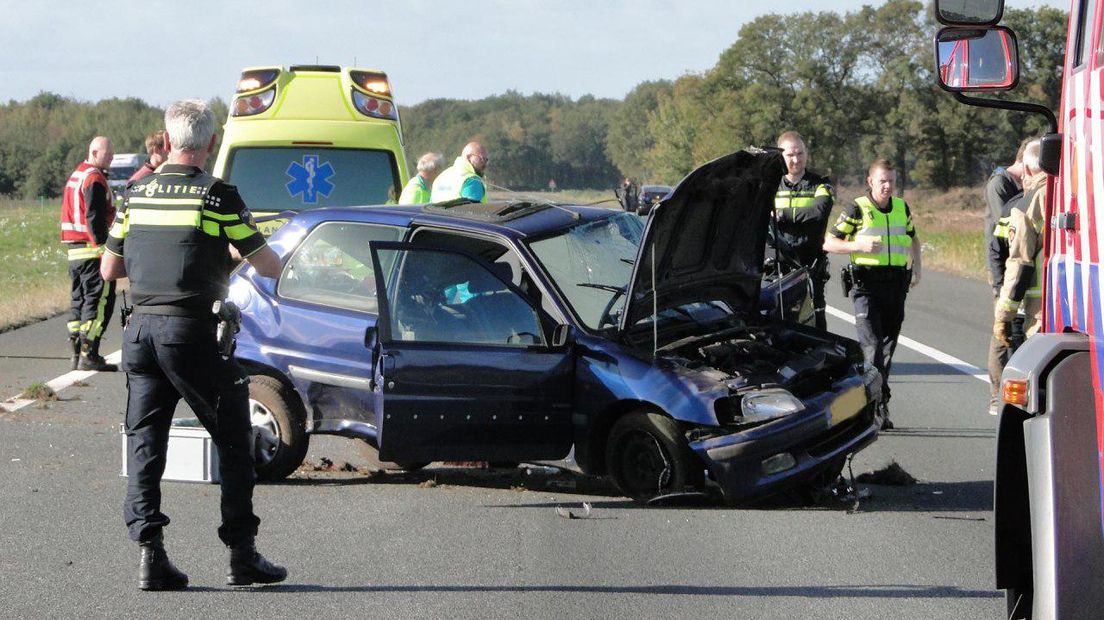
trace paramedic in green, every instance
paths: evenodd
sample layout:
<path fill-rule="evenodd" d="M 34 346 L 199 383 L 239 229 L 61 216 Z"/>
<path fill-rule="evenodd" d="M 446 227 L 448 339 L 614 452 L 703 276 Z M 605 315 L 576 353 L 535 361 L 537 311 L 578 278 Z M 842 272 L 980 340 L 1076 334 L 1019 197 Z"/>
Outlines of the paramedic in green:
<path fill-rule="evenodd" d="M 431 202 L 430 198 L 433 183 L 442 170 L 444 158 L 440 153 L 429 152 L 422 155 L 419 159 L 416 166 L 417 173 L 408 182 L 402 191 L 397 204 L 423 204 Z"/>
<path fill-rule="evenodd" d="M 486 186 L 483 177 L 489 159 L 483 146 L 478 142 L 472 141 L 465 145 L 460 156 L 456 158 L 452 166 L 441 173 L 433 183 L 431 194 L 431 202 L 437 203 L 463 198 L 476 202 L 487 202 Z"/>

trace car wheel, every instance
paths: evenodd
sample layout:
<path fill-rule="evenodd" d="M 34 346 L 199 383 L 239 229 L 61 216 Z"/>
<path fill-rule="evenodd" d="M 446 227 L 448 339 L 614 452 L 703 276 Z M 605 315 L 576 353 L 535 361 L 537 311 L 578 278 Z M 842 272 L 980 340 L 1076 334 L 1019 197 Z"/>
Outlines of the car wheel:
<path fill-rule="evenodd" d="M 702 482 L 702 464 L 700 459 L 691 451 L 676 422 L 670 418 L 653 411 L 637 411 L 625 415 L 616 421 L 610 433 L 606 450 L 607 471 L 615 484 L 622 493 L 638 502 L 646 502 L 656 497 L 699 488 Z"/>
<path fill-rule="evenodd" d="M 402 471 L 413 472 L 422 469 L 430 464 L 430 462 L 401 462 L 381 461 L 379 457 L 379 453 L 377 448 L 366 441 L 360 441 L 358 451 L 360 455 L 366 462 L 368 469 L 375 471 Z"/>
<path fill-rule="evenodd" d="M 254 431 L 254 458 L 257 475 L 261 480 L 279 480 L 285 478 L 297 469 L 305 457 L 310 441 L 305 429 L 306 414 L 299 398 L 290 387 L 275 378 L 264 375 L 252 375 L 249 384 L 249 412 Z"/>

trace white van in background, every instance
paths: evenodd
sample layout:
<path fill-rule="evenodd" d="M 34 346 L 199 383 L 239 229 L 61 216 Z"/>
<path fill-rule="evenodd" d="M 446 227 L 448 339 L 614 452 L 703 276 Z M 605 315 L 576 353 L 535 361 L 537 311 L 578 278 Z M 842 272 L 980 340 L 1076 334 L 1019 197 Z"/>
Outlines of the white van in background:
<path fill-rule="evenodd" d="M 112 160 L 107 174 L 108 184 L 112 191 L 116 200 L 120 199 L 129 179 L 146 160 L 147 158 L 145 154 L 127 153 L 129 154 L 115 154 Z"/>

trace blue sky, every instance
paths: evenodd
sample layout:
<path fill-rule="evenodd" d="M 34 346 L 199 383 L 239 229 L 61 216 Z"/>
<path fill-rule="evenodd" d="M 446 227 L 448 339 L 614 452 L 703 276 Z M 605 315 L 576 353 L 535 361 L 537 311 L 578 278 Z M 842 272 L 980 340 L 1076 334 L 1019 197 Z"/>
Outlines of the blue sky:
<path fill-rule="evenodd" d="M 324 0 L 136 1 L 102 0 L 95 3 L 43 0 L 0 0 L 0 37 L 5 51 L 0 57 L 0 101 L 24 100 L 44 90 L 89 101 L 114 96 L 135 96 L 160 106 L 183 97 L 230 97 L 241 67 L 313 63 L 351 65 L 382 69 L 390 75 L 398 103 L 406 105 L 437 97 L 476 99 L 510 90 L 620 98 L 640 81 L 704 71 L 735 41 L 740 25 L 766 12 L 844 11 L 879 2 L 865 0 L 788 0 L 776 3 L 731 0 L 560 0 L 545 2 L 533 0 Z M 1066 1 L 1008 1 L 1007 6 L 1019 8 L 1044 4 L 1066 8 Z"/>

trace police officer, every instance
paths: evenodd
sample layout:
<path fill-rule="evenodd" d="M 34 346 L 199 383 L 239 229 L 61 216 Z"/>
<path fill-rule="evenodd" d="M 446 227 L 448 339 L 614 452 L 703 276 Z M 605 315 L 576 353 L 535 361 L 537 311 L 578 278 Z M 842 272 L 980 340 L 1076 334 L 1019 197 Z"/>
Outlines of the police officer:
<path fill-rule="evenodd" d="M 813 300 L 816 328 L 826 329 L 824 288 L 828 277 L 828 261 L 822 245 L 834 199 L 829 179 L 806 169 L 808 150 L 802 137 L 797 131 L 787 131 L 780 135 L 777 141 L 787 167 L 787 172 L 780 182 L 775 198 L 774 224 L 777 228 L 779 251 L 808 268 L 813 287 Z M 775 244 L 773 236 L 768 242 Z"/>
<path fill-rule="evenodd" d="M 188 577 L 171 564 L 164 548 L 162 530 L 170 520 L 161 510 L 160 479 L 165 467 L 169 429 L 176 403 L 183 398 L 211 435 L 218 451 L 221 482 L 221 524 L 217 535 L 231 549 L 227 582 L 231 586 L 278 582 L 286 578 L 286 570 L 267 561 L 255 549 L 254 540 L 259 522 L 252 505 L 254 474 L 246 376 L 232 358 L 222 358 L 217 347 L 212 303 L 226 297 L 233 251 L 244 257 L 262 277 L 277 277 L 281 267 L 278 256 L 268 247 L 236 189 L 202 171 L 214 147 L 216 123 L 213 113 L 202 100 L 185 100 L 170 105 L 165 114 L 165 146 L 170 155 L 161 169 L 128 188 L 120 216 L 112 228 L 101 268 L 105 280 L 129 276 L 134 309 L 124 333 L 123 366 L 129 379 L 126 424 L 129 481 L 123 512 L 130 536 L 141 545 L 139 588 L 145 590 L 171 590 L 187 588 Z"/>
<path fill-rule="evenodd" d="M 453 165 L 441 173 L 432 183 L 431 202 L 436 203 L 465 198 L 474 202 L 487 202 L 486 186 L 482 176 L 489 161 L 486 150 L 479 142 L 472 141 L 465 145 L 460 156 L 456 158 Z"/>
<path fill-rule="evenodd" d="M 835 225 L 825 237 L 823 249 L 831 253 L 849 253 L 854 287 L 852 292 L 858 337 L 866 363 L 876 368 L 882 375 L 882 400 L 880 407 L 883 429 L 892 429 L 887 405 L 890 395 L 888 381 L 892 358 L 903 321 L 905 302 L 909 288 L 918 284 L 921 277 L 920 243 L 913 225 L 909 208 L 903 199 L 894 196 L 896 185 L 896 171 L 892 162 L 880 158 L 871 164 L 867 176 L 868 193 L 859 197 L 841 213 Z"/>
<path fill-rule="evenodd" d="M 86 160 L 80 164 L 67 180 L 63 195 L 60 221 L 61 239 L 66 247 L 71 288 L 71 314 L 67 326 L 71 351 L 71 368 L 80 370 L 115 371 L 115 365 L 107 363 L 99 352 L 101 336 L 110 319 L 115 299 L 115 282 L 105 282 L 100 273 L 100 263 L 104 244 L 115 216 L 115 209 L 105 173 L 113 159 L 113 145 L 108 138 L 99 135 L 90 142 Z"/>
<path fill-rule="evenodd" d="M 1031 141 L 1025 150 L 1023 158 L 1025 170 L 1023 198 L 1014 203 L 1010 213 L 1007 234 L 1009 251 L 1003 284 L 995 306 L 993 334 L 994 339 L 1010 347 L 1011 324 L 1022 304 L 1025 316 L 1024 333 L 1029 337 L 1039 330 L 1041 323 L 1041 255 L 1047 186 L 1047 175 L 1039 166 L 1041 147 L 1039 141 Z"/>
<path fill-rule="evenodd" d="M 430 202 L 431 190 L 433 182 L 440 173 L 443 162 L 443 156 L 439 153 L 428 152 L 421 156 L 416 164 L 417 174 L 411 178 L 403 189 L 398 200 L 398 204 L 422 204 Z"/>

